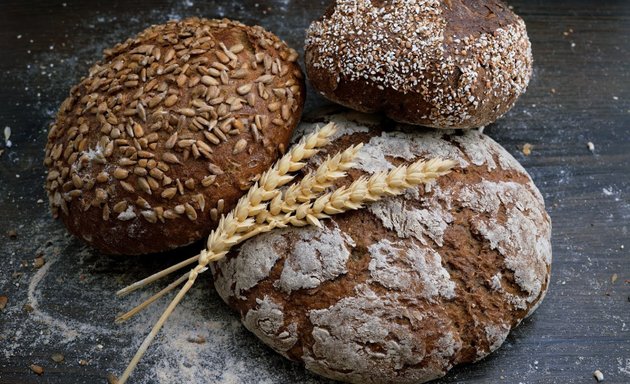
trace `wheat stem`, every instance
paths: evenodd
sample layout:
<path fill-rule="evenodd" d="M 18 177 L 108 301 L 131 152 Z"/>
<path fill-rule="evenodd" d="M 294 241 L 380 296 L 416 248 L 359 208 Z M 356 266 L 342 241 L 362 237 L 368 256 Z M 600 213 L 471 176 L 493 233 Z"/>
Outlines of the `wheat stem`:
<path fill-rule="evenodd" d="M 188 272 L 159 292 L 124 314 L 119 316 L 115 319 L 115 323 L 120 324 L 128 320 L 135 315 L 140 312 L 154 302 L 168 293 L 174 289 L 179 285 L 188 279 L 190 272 Z"/>
<path fill-rule="evenodd" d="M 198 261 L 199 255 L 196 255 L 192 257 L 174 265 L 165 269 L 146 278 L 136 282 L 116 292 L 117 297 L 122 297 L 155 281 L 176 271 L 196 262 Z"/>

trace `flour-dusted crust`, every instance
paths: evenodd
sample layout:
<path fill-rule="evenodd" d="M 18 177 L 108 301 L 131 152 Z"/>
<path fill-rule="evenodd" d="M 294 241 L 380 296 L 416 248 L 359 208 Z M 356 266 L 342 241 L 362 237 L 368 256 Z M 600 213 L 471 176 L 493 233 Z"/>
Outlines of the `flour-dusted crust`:
<path fill-rule="evenodd" d="M 512 156 L 493 140 L 478 132 L 432 131 L 378 122 L 352 114 L 339 114 L 325 117 L 341 126 L 338 139 L 329 147 L 329 153 L 336 153 L 349 145 L 364 142 L 356 167 L 349 172 L 351 179 L 418 159 L 440 156 L 455 159 L 459 163 L 453 172 L 433 183 L 371 205 L 365 209 L 335 216 L 325 221 L 323 230 L 312 227 L 281 229 L 252 239 L 213 267 L 216 287 L 222 298 L 240 313 L 246 327 L 277 351 L 287 357 L 302 362 L 309 370 L 330 378 L 355 383 L 418 383 L 441 377 L 455 365 L 477 361 L 501 346 L 511 329 L 532 313 L 543 298 L 549 282 L 551 257 L 550 236 L 551 226 L 542 197 L 529 176 Z M 299 130 L 311 131 L 314 124 L 304 124 Z M 311 162 L 310 168 L 321 162 L 323 154 Z"/>
<path fill-rule="evenodd" d="M 517 99 L 526 89 L 532 73 L 532 61 L 531 48 L 524 22 L 499 0 L 368 0 L 364 1 L 336 0 L 321 19 L 312 23 L 307 33 L 306 44 L 306 67 L 309 78 L 315 89 L 330 100 L 363 112 L 381 111 L 397 121 L 439 128 L 467 128 L 484 126 L 494 121 L 512 108 Z"/>
<path fill-rule="evenodd" d="M 133 38 L 105 51 L 105 58 L 91 68 L 88 76 L 72 89 L 50 129 L 45 161 L 49 171 L 46 184 L 53 215 L 62 219 L 70 231 L 104 252 L 118 254 L 139 254 L 163 251 L 191 243 L 208 235 L 216 225 L 221 214 L 230 210 L 253 183 L 284 151 L 301 115 L 305 97 L 303 75 L 297 63 L 298 54 L 274 35 L 257 26 L 247 26 L 235 21 L 191 18 L 150 27 Z"/>

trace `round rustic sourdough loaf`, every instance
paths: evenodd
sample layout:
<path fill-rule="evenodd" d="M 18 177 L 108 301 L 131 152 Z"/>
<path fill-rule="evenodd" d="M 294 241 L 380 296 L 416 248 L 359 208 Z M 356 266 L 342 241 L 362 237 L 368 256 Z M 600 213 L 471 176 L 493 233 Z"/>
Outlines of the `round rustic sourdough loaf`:
<path fill-rule="evenodd" d="M 402 131 L 383 131 L 383 126 L 358 116 L 336 115 L 331 118 L 341 127 L 340 137 L 330 146 L 329 153 L 335 153 L 353 144 L 364 142 L 356 167 L 350 171 L 351 179 L 419 159 L 437 157 L 454 159 L 458 164 L 453 172 L 424 187 L 412 190 L 402 196 L 375 203 L 362 210 L 334 216 L 320 229 L 314 227 L 290 228 L 270 232 L 251 239 L 214 267 L 215 287 L 223 299 L 240 313 L 244 325 L 264 342 L 286 357 L 304 363 L 307 369 L 329 378 L 355 383 L 420 383 L 440 377 L 455 365 L 477 361 L 500 347 L 509 332 L 534 311 L 544 297 L 549 282 L 551 257 L 550 236 L 551 225 L 541 195 L 524 169 L 508 152 L 490 138 L 477 132 L 434 131 L 398 126 Z M 314 166 L 324 158 L 320 156 L 309 165 Z M 312 124 L 304 124 L 305 131 L 313 129 Z"/>
<path fill-rule="evenodd" d="M 150 27 L 135 37 L 106 51 L 103 61 L 93 66 L 64 102 L 50 130 L 46 151 L 45 164 L 49 170 L 46 185 L 54 217 L 60 216 L 70 231 L 106 253 L 119 254 L 141 254 L 163 251 L 191 243 L 210 233 L 223 211 L 229 211 L 259 175 L 270 166 L 285 149 L 300 118 L 305 98 L 303 76 L 297 62 L 298 54 L 275 36 L 259 27 L 252 27 L 228 20 L 210 20 L 193 18 Z"/>
<path fill-rule="evenodd" d="M 493 122 L 512 108 L 518 98 L 526 89 L 532 73 L 531 47 L 523 21 L 499 0 L 393 0 L 375 1 L 336 0 L 321 19 L 312 23 L 307 33 L 306 44 L 306 67 L 308 76 L 315 89 L 332 101 L 363 112 L 382 112 L 397 121 L 439 128 L 468 128 L 484 126 Z"/>

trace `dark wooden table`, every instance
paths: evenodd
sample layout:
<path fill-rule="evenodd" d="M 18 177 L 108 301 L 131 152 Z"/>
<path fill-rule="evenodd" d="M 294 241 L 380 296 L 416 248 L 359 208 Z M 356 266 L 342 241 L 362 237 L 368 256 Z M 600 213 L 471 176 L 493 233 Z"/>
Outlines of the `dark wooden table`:
<path fill-rule="evenodd" d="M 105 48 L 155 23 L 188 16 L 229 17 L 263 25 L 301 50 L 305 28 L 327 5 L 322 1 L 295 0 L 253 1 L 100 1 L 3 1 L 0 5 L 0 278 L 0 295 L 9 299 L 0 316 L 0 383 L 106 383 L 108 372 L 120 373 L 165 304 L 161 303 L 124 326 L 113 325 L 114 315 L 148 297 L 148 290 L 121 300 L 114 298 L 115 290 L 199 250 L 199 245 L 166 255 L 135 258 L 115 258 L 103 256 L 67 235 L 63 227 L 49 216 L 43 184 L 45 174 L 42 163 L 47 126 L 62 99 Z M 624 0 L 512 1 L 515 10 L 527 21 L 535 58 L 535 72 L 529 90 L 509 115 L 485 130 L 526 166 L 544 195 L 554 226 L 553 246 L 554 254 L 553 277 L 547 298 L 536 314 L 511 334 L 502 349 L 480 363 L 457 369 L 438 383 L 594 383 L 593 371 L 600 369 L 608 383 L 630 383 L 630 71 L 630 2 Z M 214 293 L 209 276 L 203 276 L 140 364 L 134 383 L 327 383 L 277 355 L 248 333 Z M 306 111 L 310 111 L 326 103 L 310 92 Z M 5 144 L 2 132 L 7 125 L 12 131 L 10 148 Z M 45 368 L 41 377 L 30 370 L 31 363 Z M 521 153 L 524 143 L 533 145 L 529 157 Z M 59 364 L 50 358 L 55 352 L 65 356 Z M 43 256 L 44 266 L 33 265 L 37 256 Z M 5 235 L 12 229 L 18 233 L 16 239 Z"/>

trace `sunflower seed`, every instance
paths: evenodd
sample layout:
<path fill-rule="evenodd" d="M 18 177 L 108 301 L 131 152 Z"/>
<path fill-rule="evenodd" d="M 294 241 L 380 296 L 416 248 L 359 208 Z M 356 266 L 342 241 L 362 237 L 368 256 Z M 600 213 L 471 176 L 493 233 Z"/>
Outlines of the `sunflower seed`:
<path fill-rule="evenodd" d="M 135 203 L 138 206 L 142 208 L 148 209 L 152 207 L 150 205 L 144 198 L 140 197 L 139 196 Z"/>
<path fill-rule="evenodd" d="M 179 216 L 177 213 L 170 209 L 164 210 L 163 217 L 170 220 L 178 218 Z"/>
<path fill-rule="evenodd" d="M 169 95 L 164 102 L 164 106 L 167 107 L 171 107 L 176 104 L 178 100 L 178 96 L 173 94 Z"/>
<path fill-rule="evenodd" d="M 185 209 L 185 212 L 188 218 L 192 221 L 198 220 L 197 219 L 197 214 L 195 210 L 189 203 L 185 203 L 184 205 Z"/>
<path fill-rule="evenodd" d="M 210 175 L 203 178 L 201 183 L 204 187 L 208 187 L 212 185 L 215 181 L 217 176 L 215 175 Z"/>
<path fill-rule="evenodd" d="M 247 145 L 247 141 L 245 139 L 241 139 L 237 141 L 233 148 L 232 154 L 235 155 L 242 152 L 242 151 L 246 149 Z"/>
<path fill-rule="evenodd" d="M 113 175 L 116 179 L 121 180 L 122 180 L 127 178 L 130 172 L 122 168 L 116 168 L 113 173 Z"/>
<path fill-rule="evenodd" d="M 161 197 L 167 199 L 171 199 L 175 196 L 177 192 L 177 188 L 173 187 L 165 189 L 161 194 Z"/>
<path fill-rule="evenodd" d="M 121 186 L 127 191 L 132 193 L 135 192 L 135 188 L 130 184 L 124 181 L 120 181 Z"/>
<path fill-rule="evenodd" d="M 120 213 L 124 212 L 127 208 L 127 206 L 128 206 L 126 201 L 120 201 L 113 206 L 113 211 L 116 213 Z"/>
<path fill-rule="evenodd" d="M 204 85 L 211 86 L 217 86 L 220 84 L 215 78 L 206 75 L 201 77 L 201 81 Z"/>
<path fill-rule="evenodd" d="M 149 210 L 144 210 L 146 211 L 141 211 L 141 215 L 150 223 L 156 223 L 158 218 L 157 217 L 157 213 L 156 215 L 155 211 Z"/>
<path fill-rule="evenodd" d="M 168 152 L 166 152 L 162 154 L 162 160 L 163 160 L 168 163 L 175 164 L 181 164 L 180 160 L 178 158 L 175 154 Z"/>

